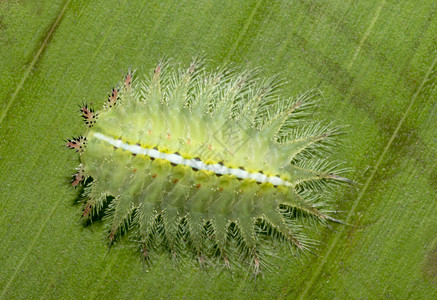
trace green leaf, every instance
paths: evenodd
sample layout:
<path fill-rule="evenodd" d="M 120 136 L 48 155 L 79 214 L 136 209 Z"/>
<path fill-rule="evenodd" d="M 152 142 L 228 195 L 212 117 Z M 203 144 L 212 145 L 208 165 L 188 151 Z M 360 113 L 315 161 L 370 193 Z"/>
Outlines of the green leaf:
<path fill-rule="evenodd" d="M 255 299 L 278 298 L 437 298 L 437 100 L 436 82 L 437 74 L 436 6 L 434 1 L 272 1 L 111 1 L 43 1 L 0 1 L 0 267 L 0 298 L 244 298 Z M 282 86 L 284 97 L 290 97 L 316 87 L 324 94 L 324 102 L 313 108 L 314 118 L 345 126 L 347 134 L 341 136 L 342 146 L 336 149 L 335 156 L 353 170 L 346 176 L 357 182 L 353 187 L 344 186 L 336 193 L 337 217 L 349 225 L 332 224 L 332 229 L 321 227 L 317 237 L 323 241 L 313 253 L 297 261 L 286 248 L 271 263 L 281 267 L 277 272 L 265 272 L 254 281 L 250 274 L 244 277 L 182 264 L 176 267 L 170 258 L 162 257 L 150 268 L 139 261 L 137 250 L 121 239 L 108 251 L 105 232 L 100 221 L 86 227 L 80 222 L 81 210 L 76 201 L 80 191 L 68 188 L 68 177 L 74 173 L 78 160 L 63 148 L 63 140 L 82 131 L 78 105 L 85 101 L 100 108 L 111 90 L 130 68 L 147 72 L 165 57 L 186 65 L 197 55 L 205 55 L 212 69 L 230 62 L 239 67 L 259 68 L 260 76 L 266 78 L 277 74 L 286 81 Z"/>

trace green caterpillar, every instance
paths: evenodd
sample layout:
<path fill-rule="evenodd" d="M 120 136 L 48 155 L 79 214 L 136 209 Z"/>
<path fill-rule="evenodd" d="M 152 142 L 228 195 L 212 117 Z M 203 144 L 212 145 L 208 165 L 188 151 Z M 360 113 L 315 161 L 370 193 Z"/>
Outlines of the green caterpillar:
<path fill-rule="evenodd" d="M 311 106 L 319 95 L 314 91 L 307 92 L 294 99 L 283 99 L 278 94 L 278 84 L 271 80 L 259 80 L 255 72 L 247 71 L 240 73 L 227 66 L 208 73 L 201 60 L 194 60 L 187 69 L 173 68 L 163 61 L 156 67 L 150 79 L 134 80 L 132 72 L 127 75 L 121 88 L 113 89 L 103 109 L 97 113 L 86 105 L 80 109 L 87 127 L 85 135 L 67 140 L 67 146 L 79 152 L 81 162 L 72 182 L 73 186 L 84 185 L 84 218 L 90 218 L 103 212 L 107 221 L 109 240 L 111 244 L 122 234 L 133 232 L 140 245 L 143 255 L 148 261 L 159 248 L 177 257 L 190 252 L 202 265 L 207 261 L 217 260 L 226 266 L 246 264 L 258 272 L 268 250 L 278 243 L 299 251 L 309 249 L 313 243 L 304 233 L 309 220 L 341 222 L 329 215 L 331 211 L 324 198 L 323 192 L 334 183 L 351 181 L 338 175 L 344 171 L 326 161 L 325 157 L 334 144 L 334 138 L 340 131 L 334 126 L 305 121 L 306 109 Z"/>

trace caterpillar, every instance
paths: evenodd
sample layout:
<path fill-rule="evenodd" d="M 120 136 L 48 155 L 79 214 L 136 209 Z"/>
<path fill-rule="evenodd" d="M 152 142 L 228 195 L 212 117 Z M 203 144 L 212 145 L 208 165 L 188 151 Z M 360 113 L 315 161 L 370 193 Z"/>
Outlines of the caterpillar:
<path fill-rule="evenodd" d="M 187 254 L 202 265 L 214 261 L 227 267 L 244 264 L 252 267 L 256 273 L 266 261 L 265 257 L 279 244 L 299 253 L 312 248 L 315 242 L 305 234 L 307 228 L 317 223 L 342 222 L 335 218 L 327 200 L 332 186 L 341 183 L 351 183 L 349 179 L 339 176 L 346 170 L 326 160 L 341 130 L 333 125 L 308 120 L 308 112 L 320 96 L 319 92 L 311 90 L 291 99 L 280 97 L 280 83 L 274 79 L 260 79 L 256 71 L 239 71 L 229 66 L 208 71 L 203 60 L 195 58 L 188 68 L 175 67 L 164 61 L 160 62 L 149 77 L 137 79 L 133 72 L 128 73 L 119 87 L 113 88 L 102 110 L 96 112 L 86 104 L 80 109 L 86 128 L 84 135 L 66 140 L 66 146 L 79 153 L 80 163 L 71 181 L 72 187 L 83 186 L 83 219 L 104 215 L 109 245 L 128 232 L 135 237 L 143 257 L 149 262 L 160 249 L 177 258 Z"/>

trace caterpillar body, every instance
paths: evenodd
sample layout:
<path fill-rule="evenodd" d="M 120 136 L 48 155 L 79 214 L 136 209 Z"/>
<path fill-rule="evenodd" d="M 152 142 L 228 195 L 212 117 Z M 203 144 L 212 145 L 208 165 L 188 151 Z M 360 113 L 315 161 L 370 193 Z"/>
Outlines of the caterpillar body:
<path fill-rule="evenodd" d="M 332 184 L 351 181 L 338 175 L 342 172 L 335 164 L 326 163 L 326 156 L 335 144 L 333 139 L 340 132 L 335 126 L 305 121 L 307 111 L 318 97 L 318 92 L 310 91 L 292 99 L 283 99 L 278 94 L 278 84 L 273 80 L 259 80 L 256 72 L 246 71 L 240 73 L 228 67 L 207 72 L 201 60 L 194 60 L 187 69 L 173 68 L 164 62 L 160 62 L 149 79 L 133 79 L 133 73 L 128 73 L 121 87 L 112 90 L 102 110 L 96 112 L 85 104 L 80 110 L 86 124 L 85 135 L 67 140 L 67 146 L 79 152 L 80 164 L 72 180 L 72 186 L 84 185 L 84 201 L 83 218 L 90 218 L 103 211 L 107 220 L 108 239 L 111 244 L 122 234 L 133 231 L 145 259 L 149 261 L 158 248 L 166 250 L 175 258 L 189 252 L 202 264 L 216 259 L 226 266 L 245 264 L 253 267 L 258 273 L 270 241 L 288 246 L 298 252 L 309 249 L 314 242 L 305 236 L 305 226 L 313 226 L 311 220 L 341 222 L 332 216 L 324 194 Z"/>

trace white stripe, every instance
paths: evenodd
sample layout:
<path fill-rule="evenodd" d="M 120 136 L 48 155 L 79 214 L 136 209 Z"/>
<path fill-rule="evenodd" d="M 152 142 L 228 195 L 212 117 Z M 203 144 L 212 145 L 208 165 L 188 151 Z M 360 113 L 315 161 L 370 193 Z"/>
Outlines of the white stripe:
<path fill-rule="evenodd" d="M 167 154 L 151 148 L 144 148 L 138 145 L 128 144 L 119 139 L 115 139 L 108 137 L 101 133 L 96 132 L 94 135 L 97 139 L 104 141 L 115 147 L 128 151 L 134 154 L 146 155 L 152 158 L 166 160 L 177 165 L 185 165 L 200 170 L 212 171 L 216 174 L 223 175 L 233 175 L 241 179 L 252 179 L 258 182 L 263 183 L 268 182 L 276 186 L 283 185 L 288 186 L 292 186 L 291 182 L 286 181 L 279 177 L 275 176 L 268 176 L 259 172 L 251 173 L 241 169 L 229 168 L 220 164 L 205 164 L 204 162 L 194 159 L 186 159 L 177 154 Z"/>

